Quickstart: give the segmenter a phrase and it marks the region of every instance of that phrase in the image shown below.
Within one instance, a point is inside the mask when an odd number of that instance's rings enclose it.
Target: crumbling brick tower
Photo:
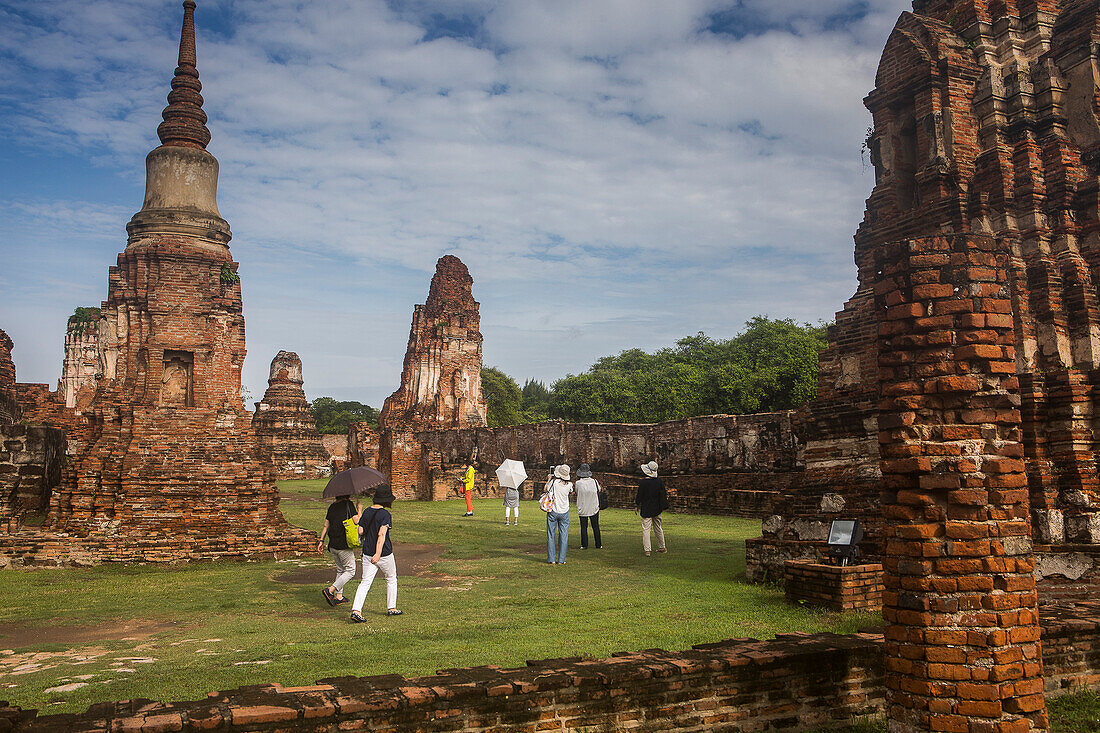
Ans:
[[[403,365],[400,387],[385,401],[379,417],[380,444],[379,469],[389,474],[396,495],[400,498],[431,498],[426,459],[413,431],[460,427],[478,427],[486,425],[486,407],[481,389],[482,339],[479,329],[479,305],[472,297],[472,279],[466,266],[454,255],[446,255],[438,260],[426,303],[415,306],[408,345]]]
[[[877,481],[876,404],[880,388],[872,290],[879,276],[873,253],[884,244],[946,232],[982,234],[1005,240],[1010,254],[1008,266],[1026,471],[1035,539],[1046,546],[1070,545],[1089,556],[1090,573],[1100,578],[1100,496],[1097,479],[1100,319],[1095,278],[1100,276],[1100,133],[1095,42],[1100,39],[1100,4],[1095,0],[1057,1],[916,0],[913,13],[903,13],[885,47],[873,92],[865,100],[875,123],[868,139],[877,180],[856,238],[855,256],[860,286],[832,329],[829,348],[821,357],[820,399],[808,407],[805,431],[807,471],[797,490],[765,528],[763,539],[750,543],[750,564],[758,578],[769,565],[800,554],[820,538],[825,523],[813,524],[824,494],[834,491],[849,500],[845,512],[863,517],[869,525],[867,550],[880,552],[882,533],[873,487]]]
[[[4,331],[0,329],[0,425],[13,423],[21,415],[15,392],[15,367],[11,355],[13,344],[12,340]]]
[[[295,352],[280,351],[271,363],[268,386],[262,401],[257,403],[252,425],[258,438],[260,461],[274,469],[276,480],[314,478],[330,475],[329,456],[324,448],[304,392],[302,362]]]
[[[86,538],[85,545],[102,548],[102,559],[199,557],[311,550],[316,537],[287,524],[278,510],[278,493],[273,481],[256,458],[256,439],[241,400],[241,368],[246,354],[240,283],[228,246],[231,231],[216,207],[218,162],[205,148],[210,139],[196,65],[193,0],[185,0],[178,65],[158,133],[161,144],[147,156],[147,183],[144,205],[127,226],[128,242],[115,267],[110,268],[107,299],[102,304],[98,329],[101,371],[96,398],[88,416],[88,437],[52,499],[47,528]]]

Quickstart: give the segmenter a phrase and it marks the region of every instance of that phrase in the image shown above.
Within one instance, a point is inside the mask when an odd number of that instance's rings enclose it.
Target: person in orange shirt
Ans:
[[[472,492],[475,476],[475,469],[471,463],[464,463],[463,488],[467,511],[464,516],[473,516],[472,496]]]

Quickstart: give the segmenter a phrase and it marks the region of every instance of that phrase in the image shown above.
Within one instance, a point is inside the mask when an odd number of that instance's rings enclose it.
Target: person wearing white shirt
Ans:
[[[552,564],[565,564],[568,544],[569,509],[569,496],[573,491],[573,485],[570,481],[570,469],[568,465],[563,464],[555,467],[552,475],[546,485],[546,490],[552,494],[552,505],[547,514],[547,563]]]

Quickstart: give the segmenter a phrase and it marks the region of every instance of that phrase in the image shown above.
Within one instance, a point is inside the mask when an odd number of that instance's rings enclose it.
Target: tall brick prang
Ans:
[[[107,299],[102,303],[97,336],[101,367],[95,400],[85,415],[86,434],[51,500],[47,529],[80,539],[104,558],[168,559],[313,550],[315,536],[287,524],[278,509],[278,493],[271,473],[257,460],[257,439],[241,399],[241,371],[246,351],[238,269],[229,252],[230,229],[216,207],[218,161],[204,148],[209,139],[196,65],[193,1],[185,0],[179,59],[159,133],[162,144],[148,155],[145,202],[127,225],[128,243],[109,272]]]
[[[413,433],[418,430],[485,426],[486,406],[481,390],[482,346],[479,305],[472,297],[473,280],[466,266],[454,255],[446,255],[438,260],[426,303],[415,307],[399,388],[385,401],[379,417],[380,446],[379,457],[380,469],[390,475],[395,494],[400,498],[429,498],[426,457]]]
[[[271,363],[267,390],[262,401],[256,403],[253,424],[258,440],[260,461],[273,468],[277,480],[315,478],[326,476],[331,473],[328,454],[325,450],[303,388],[304,383],[302,363],[296,352],[279,351]]]
[[[1009,278],[1010,250],[1005,239],[957,234],[896,242],[876,249],[880,383],[883,390],[878,423],[883,472],[884,560],[884,604],[887,704],[891,731],[1047,731],[1027,484],[1024,467]]]

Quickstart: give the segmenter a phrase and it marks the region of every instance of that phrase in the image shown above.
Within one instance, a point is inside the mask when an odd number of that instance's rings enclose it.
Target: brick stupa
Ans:
[[[196,64],[193,0],[186,0],[177,68],[158,132],[161,144],[147,156],[147,182],[144,206],[127,224],[128,244],[109,274],[108,295],[101,308],[98,336],[101,365],[96,397],[88,415],[87,438],[71,462],[62,486],[54,494],[46,528],[78,539],[96,560],[153,560],[259,555],[313,550],[314,534],[288,525],[278,510],[278,493],[271,474],[257,459],[257,440],[241,398],[241,371],[246,353],[240,282],[229,250],[230,230],[216,205],[218,162],[205,148],[210,139]]]
[[[302,362],[296,353],[283,350],[271,362],[268,386],[262,401],[256,403],[253,426],[259,441],[259,454],[261,461],[273,469],[277,480],[317,478],[331,474],[328,455],[324,447],[303,388],[303,375]]]
[[[379,417],[380,446],[379,459],[380,469],[390,475],[395,494],[400,498],[431,498],[425,460],[414,434],[418,431],[459,427],[478,427],[486,425],[486,405],[481,391],[482,345],[479,305],[472,295],[473,280],[466,266],[454,255],[446,255],[438,260],[426,303],[415,306],[399,388],[385,401]]]

